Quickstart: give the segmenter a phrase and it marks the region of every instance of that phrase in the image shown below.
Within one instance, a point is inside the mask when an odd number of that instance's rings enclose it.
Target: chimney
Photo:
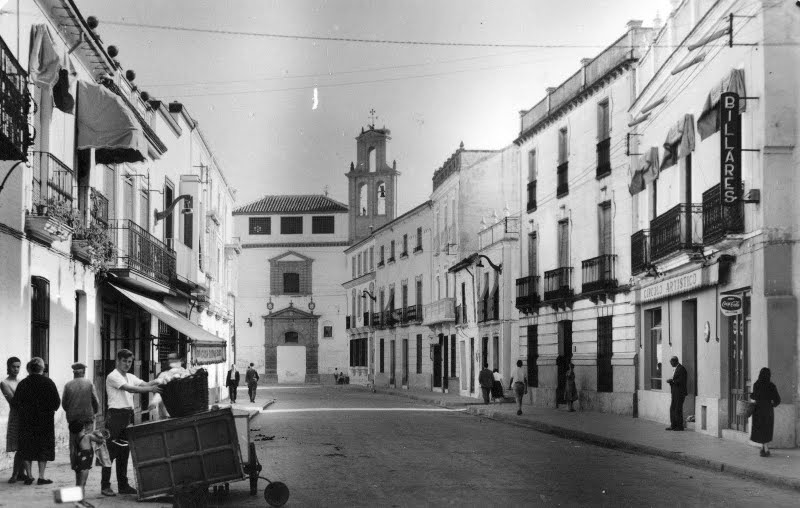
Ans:
[[[550,94],[557,89],[555,88],[557,87],[548,87],[546,88],[546,92],[548,95]]]
[[[593,59],[594,58],[582,58],[580,61],[582,67],[586,67]]]
[[[631,30],[642,27],[643,21],[641,20],[631,20],[626,23],[626,26],[627,30]]]

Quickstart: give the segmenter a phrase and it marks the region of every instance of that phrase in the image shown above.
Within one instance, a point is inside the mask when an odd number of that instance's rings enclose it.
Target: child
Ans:
[[[105,442],[107,431],[99,430],[92,431],[88,428],[84,428],[81,432],[77,433],[75,450],[75,454],[72,458],[72,468],[75,472],[76,476],[76,486],[85,487],[94,457],[93,443],[101,444]]]

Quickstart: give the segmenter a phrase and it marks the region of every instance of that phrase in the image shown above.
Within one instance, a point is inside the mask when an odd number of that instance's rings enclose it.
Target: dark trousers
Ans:
[[[683,412],[683,406],[686,396],[681,394],[673,393],[671,394],[670,417],[671,428],[676,429],[684,429]]]
[[[251,401],[252,402],[254,402],[256,395],[257,383],[249,383],[248,386],[248,394]]]
[[[233,385],[230,385],[229,387],[228,385],[229,397],[232,403],[236,401],[237,392],[237,388],[239,387]]]
[[[110,457],[112,461],[116,461],[116,476],[118,488],[129,485],[127,475],[127,471],[129,455],[129,447],[125,446],[118,446],[111,441],[119,439],[127,440],[126,429],[133,419],[133,409],[119,409],[109,408],[107,413],[106,428],[110,434],[110,438],[107,442]],[[103,467],[101,473],[101,488],[110,487],[111,473],[111,467]]]
[[[490,396],[491,388],[489,388],[481,387],[481,390],[484,401],[485,404],[489,404],[490,400]]]

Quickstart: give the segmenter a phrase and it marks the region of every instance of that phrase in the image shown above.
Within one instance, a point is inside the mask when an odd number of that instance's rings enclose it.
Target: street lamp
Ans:
[[[480,258],[484,258],[489,264],[493,269],[499,273],[502,273],[502,263],[498,264],[500,265],[495,265],[490,258],[482,254],[477,254],[478,260],[476,266],[479,267],[484,267],[484,266]]]
[[[371,293],[367,290],[362,290],[361,298],[366,299],[368,295],[370,297],[372,301],[376,301],[376,297]]]

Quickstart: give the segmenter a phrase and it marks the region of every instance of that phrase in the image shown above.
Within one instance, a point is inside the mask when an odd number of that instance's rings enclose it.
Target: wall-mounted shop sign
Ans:
[[[723,92],[719,101],[720,115],[720,140],[721,144],[720,175],[720,183],[721,201],[723,206],[736,206],[740,202],[742,190],[741,159],[741,114],[739,108],[739,95],[732,92]]]
[[[719,301],[720,312],[725,316],[734,316],[742,313],[743,303],[743,298],[739,295],[721,295]]]
[[[646,302],[656,300],[683,293],[688,292],[703,286],[703,269],[699,268],[690,272],[663,280],[657,282],[648,286],[642,287],[640,295],[640,302]]]
[[[192,342],[192,364],[197,365],[205,365],[225,362],[226,357],[226,342],[220,342],[206,343],[198,341]]]

